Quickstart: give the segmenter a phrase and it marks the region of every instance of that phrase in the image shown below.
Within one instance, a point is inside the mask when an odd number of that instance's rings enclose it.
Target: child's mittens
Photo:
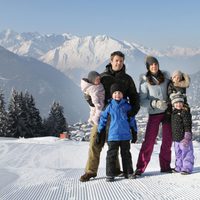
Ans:
[[[190,141],[191,141],[192,138],[192,134],[189,132],[185,132],[184,138],[181,140],[181,142],[185,148],[186,147],[188,146]]]
[[[131,130],[132,138],[131,143],[136,143],[137,139],[137,133],[132,127]]]

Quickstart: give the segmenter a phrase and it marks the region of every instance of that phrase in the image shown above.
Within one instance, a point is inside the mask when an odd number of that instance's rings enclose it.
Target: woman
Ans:
[[[169,173],[173,172],[170,166],[171,160],[171,156],[172,134],[170,122],[171,121],[165,120],[165,112],[168,106],[167,103],[168,99],[167,94],[167,89],[170,79],[166,72],[161,71],[159,68],[159,62],[155,57],[149,56],[146,59],[146,63],[147,73],[141,76],[140,84],[139,88],[140,96],[140,100],[141,106],[146,107],[148,111],[149,116],[144,140],[140,151],[137,163],[137,167],[135,173],[136,176],[140,176],[145,170],[150,160],[153,149],[158,133],[160,124],[162,124],[162,142],[159,157],[160,166],[161,172],[165,172]]]

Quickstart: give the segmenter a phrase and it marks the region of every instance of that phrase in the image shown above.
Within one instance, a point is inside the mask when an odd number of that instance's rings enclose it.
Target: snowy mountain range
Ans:
[[[109,60],[110,54],[114,51],[119,50],[126,54],[126,58],[125,62],[127,67],[127,72],[132,75],[137,84],[139,75],[140,74],[145,71],[144,61],[147,54],[155,55],[159,59],[161,68],[171,72],[174,70],[179,69],[192,74],[199,71],[200,57],[200,49],[196,49],[177,47],[171,47],[162,52],[148,48],[133,42],[121,41],[105,35],[92,36],[80,37],[66,33],[58,35],[52,34],[28,33],[18,33],[9,29],[4,31],[0,32],[0,45],[16,54],[26,56],[33,57],[41,61],[53,66],[70,78],[78,85],[80,84],[80,79],[87,74],[89,70],[97,70],[100,72],[104,70],[105,65]]]
[[[49,108],[49,103],[54,99],[59,99],[64,107],[66,113],[70,113],[70,121],[86,120],[88,115],[88,105],[85,105],[79,86],[81,78],[85,77],[90,70],[96,70],[100,72],[104,71],[106,65],[109,61],[110,54],[114,51],[119,50],[123,52],[126,56],[125,63],[127,68],[127,72],[132,76],[137,86],[140,74],[146,71],[144,63],[145,57],[150,54],[156,56],[159,60],[161,69],[171,72],[178,69],[190,74],[192,78],[192,84],[188,91],[190,95],[189,100],[196,105],[199,105],[200,101],[198,84],[199,80],[200,49],[195,49],[176,47],[171,47],[162,52],[157,50],[148,48],[138,44],[125,41],[120,41],[111,37],[104,35],[81,37],[66,33],[62,34],[41,34],[36,32],[18,33],[9,29],[4,31],[0,32],[0,46],[4,46],[5,50],[1,49],[1,53],[4,52],[1,56],[0,63],[1,68],[4,67],[8,73],[8,69],[4,63],[9,61],[9,66],[12,66],[13,80],[16,81],[16,77],[20,77],[18,83],[8,84],[10,79],[2,74],[2,69],[0,73],[0,82],[8,87],[7,93],[10,92],[11,85],[18,85],[23,89],[28,88],[24,86],[29,86],[33,95],[40,104],[41,109],[46,113]],[[23,60],[22,63],[25,62],[27,67],[21,68],[18,73],[15,66],[22,66],[17,60]],[[27,70],[28,65],[32,67],[31,71]],[[14,53],[14,54],[6,52],[5,49]],[[26,77],[33,81],[28,82]],[[36,81],[39,76],[41,81]],[[15,54],[23,57],[17,57]],[[41,90],[45,92],[41,94]],[[57,74],[56,78],[54,74]]]

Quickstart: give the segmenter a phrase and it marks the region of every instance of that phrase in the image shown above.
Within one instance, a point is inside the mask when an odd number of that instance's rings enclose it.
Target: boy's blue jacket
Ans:
[[[109,114],[110,116],[110,124],[109,128],[108,141],[115,141],[126,140],[130,140],[132,139],[132,135],[130,129],[131,128],[133,128],[137,133],[137,127],[136,122],[134,117],[131,117],[129,120],[127,114],[131,109],[131,105],[126,101],[128,100],[123,99],[119,102],[115,101],[117,100],[112,99],[104,111],[101,112],[100,121],[99,120],[98,131],[99,135],[106,126],[106,125],[108,118]]]

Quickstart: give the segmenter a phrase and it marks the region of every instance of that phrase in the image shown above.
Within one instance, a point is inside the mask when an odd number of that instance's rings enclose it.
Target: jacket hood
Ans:
[[[190,86],[190,78],[188,74],[183,73],[182,76],[183,76],[183,80],[179,81],[181,82],[174,83],[175,88],[176,87],[187,88]]]
[[[84,93],[87,89],[87,88],[91,86],[92,85],[94,84],[89,83],[89,82],[86,78],[82,78],[84,79],[81,79],[81,83],[80,87],[81,85],[81,89]]]

